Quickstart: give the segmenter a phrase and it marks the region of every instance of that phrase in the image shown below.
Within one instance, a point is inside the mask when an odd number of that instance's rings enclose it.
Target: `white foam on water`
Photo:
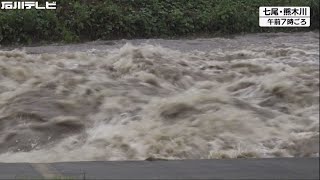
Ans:
[[[99,160],[143,160],[148,158],[179,159],[278,157],[302,157],[319,156],[319,44],[305,42],[298,46],[289,42],[282,46],[263,46],[259,44],[235,49],[215,49],[203,51],[187,51],[175,50],[158,45],[146,44],[137,45],[127,44],[118,48],[82,52],[76,51],[49,53],[29,54],[22,50],[0,51],[0,162],[45,162]],[[203,40],[192,40],[201,44]],[[227,41],[237,41],[242,38]]]

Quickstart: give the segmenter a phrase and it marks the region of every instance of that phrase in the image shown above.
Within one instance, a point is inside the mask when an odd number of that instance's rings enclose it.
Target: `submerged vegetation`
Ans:
[[[183,0],[76,0],[59,0],[57,3],[57,10],[0,10],[0,44],[28,43],[27,44],[42,42],[75,42],[100,39],[137,38],[168,38],[180,36],[206,35],[210,36],[239,33],[282,31],[303,31],[317,29],[319,28],[319,0],[206,0],[191,0],[187,1]],[[258,12],[259,6],[310,6],[311,10],[311,27],[307,28],[259,28]]]

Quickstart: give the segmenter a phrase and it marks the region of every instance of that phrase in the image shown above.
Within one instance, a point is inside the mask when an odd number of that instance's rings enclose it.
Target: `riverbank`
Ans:
[[[139,1],[119,1],[113,0],[103,1],[99,0],[91,1],[85,0],[81,1],[69,0],[60,0],[57,5],[57,10],[39,11],[41,10],[15,11],[0,11],[0,44],[42,44],[56,42],[60,42],[71,43],[89,41],[100,39],[104,40],[144,38],[167,38],[200,36],[198,35],[211,37],[224,35],[244,33],[263,32],[284,32],[307,31],[319,29],[319,1],[315,0],[308,0],[304,1],[296,0],[273,1],[261,0],[235,1],[227,0],[194,0],[186,2],[181,0],[174,1],[160,0],[147,1],[143,0]],[[311,10],[311,28],[259,28],[258,9],[261,6],[310,6]]]
[[[47,43],[43,44],[39,43],[27,44],[11,44],[0,46],[0,51],[22,50],[29,54],[33,54],[74,52],[103,51],[109,49],[118,49],[122,47],[126,44],[139,45],[148,44],[156,46],[159,45],[171,49],[178,50],[184,52],[188,52],[197,50],[202,51],[210,51],[217,48],[223,50],[237,49],[239,47],[246,47],[254,45],[253,47],[259,45],[268,47],[271,44],[277,44],[283,42],[289,42],[289,39],[292,38],[292,42],[296,41],[297,45],[306,41],[310,41],[310,43],[318,43],[317,39],[319,38],[319,33],[318,29],[313,31],[305,32],[295,32],[287,33],[281,32],[259,33],[252,33],[223,36],[221,36],[210,38],[206,36],[200,37],[193,37],[191,36],[183,38],[159,39],[138,39],[100,40],[85,42],[64,43],[64,42]]]
[[[270,159],[246,159],[224,160],[194,160],[172,161],[111,161],[71,162],[49,163],[12,163],[8,164],[4,163],[0,163],[0,179],[319,179],[319,158],[272,158]]]

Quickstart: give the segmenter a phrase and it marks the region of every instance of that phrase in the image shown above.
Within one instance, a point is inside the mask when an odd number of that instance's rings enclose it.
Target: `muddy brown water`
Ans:
[[[16,48],[0,47],[0,162],[44,162],[100,160],[143,160],[148,158],[171,159],[240,158],[265,157],[319,157],[319,32],[306,32],[304,33],[283,33],[255,34],[225,38],[170,40],[157,39],[141,40],[98,41],[81,44]]]

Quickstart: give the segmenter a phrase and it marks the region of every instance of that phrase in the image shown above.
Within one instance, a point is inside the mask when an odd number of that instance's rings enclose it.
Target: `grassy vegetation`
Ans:
[[[100,39],[137,38],[149,38],[154,37],[168,38],[172,37],[205,34],[212,36],[216,35],[246,32],[287,31],[303,31],[315,29],[319,29],[319,0],[211,0],[102,0],[57,0],[57,10],[0,10],[0,44],[28,43],[47,42],[75,42]],[[258,10],[259,6],[310,6],[312,15],[311,28],[260,28],[258,22]]]

